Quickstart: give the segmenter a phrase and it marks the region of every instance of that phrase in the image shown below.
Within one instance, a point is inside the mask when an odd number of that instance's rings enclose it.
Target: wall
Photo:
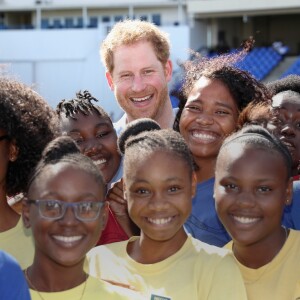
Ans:
[[[99,57],[99,45],[105,35],[104,27],[95,29],[41,30],[12,30],[0,31],[0,64],[5,64],[6,71],[28,84],[32,84],[41,95],[49,102],[54,108],[61,99],[74,97],[76,91],[86,89],[90,90],[93,95],[101,101],[100,104],[109,112],[114,114],[114,118],[118,119],[122,113],[117,103],[114,99],[113,93],[109,90],[104,74],[105,72]],[[176,62],[178,59],[183,60],[188,57],[189,38],[188,27],[184,26],[161,27],[161,29],[169,33],[172,45],[171,58],[174,63],[174,68],[178,68]]]

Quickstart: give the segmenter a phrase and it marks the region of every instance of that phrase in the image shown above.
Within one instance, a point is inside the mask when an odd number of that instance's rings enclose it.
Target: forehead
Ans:
[[[142,150],[137,153],[133,152],[127,157],[125,153],[124,169],[124,173],[129,174],[135,170],[145,169],[148,173],[148,170],[155,168],[162,169],[166,169],[161,165],[165,164],[169,165],[168,170],[169,172],[171,169],[171,173],[174,173],[173,169],[179,165],[182,167],[183,163],[189,165],[185,159],[175,152],[166,150],[161,150],[157,149],[152,151],[144,151]],[[161,161],[161,163],[157,163],[157,161]]]
[[[232,142],[221,149],[217,162],[217,168],[219,172],[221,169],[232,170],[241,168],[254,169],[259,169],[265,171],[272,169],[273,171],[278,168],[278,166],[286,168],[286,165],[284,159],[280,153],[275,150],[259,144],[248,142],[247,143],[241,142]]]
[[[140,41],[133,44],[128,45],[124,45],[118,46],[115,50],[113,55],[114,65],[114,71],[118,72],[129,67],[138,67],[143,68],[155,63],[156,64],[161,64],[157,57],[153,47],[151,43],[147,41]]]
[[[78,192],[93,190],[100,191],[100,193],[103,189],[102,185],[98,182],[95,176],[89,171],[84,169],[77,165],[74,165],[68,162],[60,162],[53,165],[48,165],[42,169],[40,173],[34,179],[29,189],[29,194],[33,192],[36,193],[42,193],[48,190],[59,191],[63,191],[67,193],[68,191],[72,190],[75,195]]]
[[[226,99],[230,99],[230,103],[231,102],[235,104],[235,102],[228,88],[221,80],[208,78],[204,76],[201,76],[195,83],[189,95],[189,98],[196,95],[200,93],[202,95],[209,95],[213,97],[223,98]]]
[[[87,115],[82,114],[84,113],[79,112],[74,115],[75,119],[69,117],[69,118],[62,116],[60,120],[60,124],[62,131],[66,131],[67,132],[71,131],[75,129],[79,130],[83,128],[93,128],[96,126],[105,126],[112,127],[112,124],[110,120],[107,116],[99,115],[97,112],[93,111]]]
[[[272,99],[272,107],[277,108],[281,108],[282,106],[289,105],[296,107],[300,107],[300,94],[292,91],[285,91],[275,95]]]

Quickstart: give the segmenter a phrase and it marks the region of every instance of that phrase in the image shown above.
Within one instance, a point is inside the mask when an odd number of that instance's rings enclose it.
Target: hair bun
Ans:
[[[129,123],[126,127],[121,133],[118,139],[118,145],[119,151],[123,154],[124,154],[126,141],[131,137],[137,136],[139,134],[146,131],[160,130],[161,128],[159,124],[155,121],[153,119],[147,118],[140,118]]]
[[[80,153],[80,150],[77,145],[71,137],[67,136],[60,136],[50,142],[44,150],[42,154],[42,159],[43,159],[45,163],[47,163],[58,160],[67,155],[71,154]]]

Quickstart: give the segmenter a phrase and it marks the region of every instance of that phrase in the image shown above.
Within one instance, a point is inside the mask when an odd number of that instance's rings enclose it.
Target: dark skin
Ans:
[[[95,245],[104,226],[107,220],[108,207],[105,203],[100,212],[100,216],[96,220],[85,222],[77,219],[73,209],[68,208],[62,218],[55,220],[49,220],[42,217],[36,205],[28,203],[24,200],[23,213],[23,219],[26,227],[31,227],[35,241],[35,254],[33,263],[26,271],[29,283],[33,289],[50,292],[68,290],[81,284],[87,279],[87,275],[84,271],[84,262],[86,253]],[[104,186],[99,184],[93,177],[84,171],[69,165],[65,166],[59,164],[43,170],[41,174],[36,178],[29,188],[28,195],[29,199],[54,199],[70,203],[86,201],[98,202],[104,197]],[[78,238],[70,242],[65,240],[71,237],[76,237]]]
[[[140,238],[128,244],[127,249],[127,253],[136,261],[143,264],[157,263],[169,257],[178,251],[183,245],[187,238],[183,225],[191,210],[191,200],[195,192],[196,182],[196,177],[194,172],[191,177],[190,171],[187,167],[185,162],[171,153],[164,153],[159,151],[141,160],[133,166],[125,170],[125,196],[128,201],[129,213],[131,218],[141,230]],[[149,167],[149,161],[156,161],[156,163]],[[177,159],[176,163],[173,161]]]
[[[238,116],[238,109],[235,101],[229,90],[223,82],[219,80],[206,78],[203,75],[195,84],[189,95],[181,116],[179,126],[180,132],[184,138],[188,145],[198,168],[196,171],[198,183],[214,177],[214,173],[217,156],[222,143],[225,137],[235,130]]]
[[[1,207],[0,212],[0,232],[4,232],[16,226],[21,216],[13,209],[9,205],[7,201],[6,178],[8,165],[16,160],[18,155],[18,149],[14,141],[8,139],[4,139],[0,141],[0,159],[1,163],[0,194],[0,203]],[[5,136],[6,132],[2,129],[0,129],[0,136]]]
[[[284,159],[276,152],[272,152],[267,149],[260,149],[235,143],[223,150],[219,157],[216,168],[215,198],[217,211],[220,219],[232,237],[233,241],[233,252],[240,263],[250,268],[256,269],[269,263],[277,254],[283,246],[289,233],[281,226],[281,222],[284,206],[291,203],[292,187],[292,178],[287,178],[287,170]]]
[[[106,199],[110,202],[110,207],[114,213],[119,223],[122,227],[126,234],[130,237],[135,235],[139,235],[140,231],[138,227],[133,223],[128,214],[127,202],[124,198],[123,179],[122,177],[120,180],[114,183],[109,191],[108,191]]]

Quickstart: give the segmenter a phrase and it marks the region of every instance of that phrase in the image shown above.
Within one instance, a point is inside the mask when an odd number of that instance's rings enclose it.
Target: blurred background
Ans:
[[[207,56],[211,56],[236,50],[244,40],[251,36],[255,39],[255,47],[239,66],[251,72],[256,78],[265,82],[280,78],[292,73],[300,75],[300,0],[253,0],[249,1],[239,0],[117,0],[110,1],[101,0],[0,0],[0,73],[12,76],[32,86],[54,107],[60,100],[72,98],[77,91],[87,89],[100,100],[100,104],[109,112],[115,121],[121,117],[122,112],[108,87],[105,77],[105,71],[100,61],[99,50],[100,43],[115,23],[126,18],[147,20],[156,24],[164,31],[168,33],[171,41],[171,57],[174,67],[174,76],[169,88],[171,93],[179,89],[181,76],[177,62],[189,58],[188,48]],[[176,98],[172,96],[172,105],[176,106]]]

